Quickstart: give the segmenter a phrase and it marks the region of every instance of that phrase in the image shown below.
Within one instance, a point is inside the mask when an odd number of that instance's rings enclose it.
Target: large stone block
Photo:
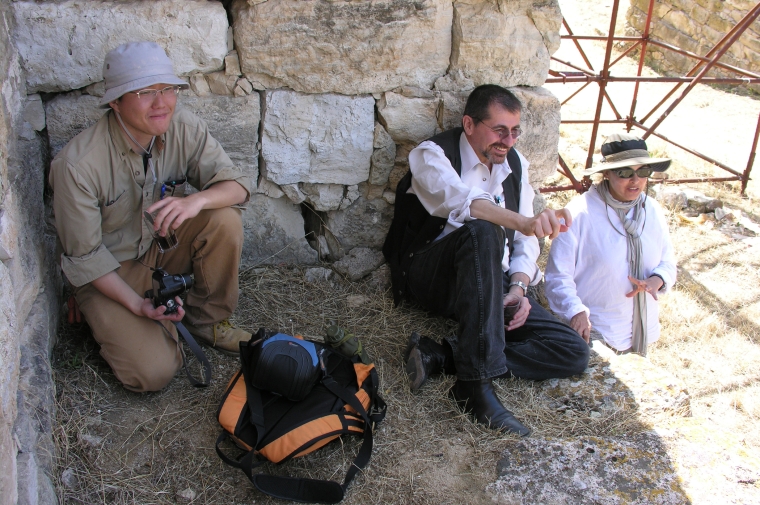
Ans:
[[[15,41],[25,69],[29,92],[77,89],[102,80],[102,67],[105,54],[118,45],[138,39],[154,41],[163,47],[173,62],[177,75],[188,75],[194,72],[208,72],[221,69],[227,50],[226,34],[228,26],[227,15],[221,3],[202,0],[156,0],[141,2],[68,0],[44,3],[21,1],[13,3],[17,28]]]
[[[562,18],[558,3],[554,1],[542,3],[530,0],[485,2],[480,0],[456,0],[454,6],[451,70],[459,70],[477,84],[492,83],[507,86],[539,86],[543,84],[548,72],[551,54],[559,47],[559,30]]]
[[[560,504],[583,503],[643,503],[665,505],[691,503],[685,492],[680,488],[678,475],[673,466],[664,443],[656,433],[650,432],[633,436],[611,439],[596,437],[586,437],[579,441],[528,439],[508,442],[502,458],[498,465],[499,479],[486,488],[494,503],[546,503]],[[530,502],[522,501],[522,496],[530,496]]]
[[[294,184],[300,182],[355,185],[368,179],[373,147],[374,121],[374,99],[370,96],[353,97],[329,94],[322,95],[304,94],[290,91],[265,92],[262,141],[263,161],[262,171],[268,180],[278,184]]]
[[[71,139],[79,133],[95,123],[103,114],[106,110],[98,108],[99,98],[94,96],[84,95],[79,92],[66,93],[57,96],[45,104],[45,109],[51,157],[56,156]]]
[[[457,127],[462,127],[462,118],[467,99],[469,95],[469,91],[463,92],[442,92],[442,105],[439,112],[440,120],[444,131]]]
[[[8,160],[8,178],[10,189],[3,203],[4,211],[16,227],[17,235],[13,257],[7,264],[9,268],[14,288],[14,295],[16,306],[16,315],[21,321],[25,320],[37,295],[45,276],[43,272],[49,260],[45,239],[45,214],[43,206],[45,183],[44,178],[45,168],[42,138],[25,139],[18,137]]]
[[[243,215],[244,243],[241,263],[248,266],[262,264],[317,264],[317,252],[309,246],[304,236],[304,223],[300,207],[291,203],[287,198],[280,198],[274,199],[261,194],[253,194],[247,208]]]
[[[227,97],[213,95],[205,97],[198,97],[191,95],[181,95],[179,105],[190,110],[207,122],[211,135],[218,140],[235,165],[250,177],[254,184],[258,178],[258,133],[261,114],[260,100],[258,92],[240,97]]]
[[[362,196],[345,210],[328,212],[325,219],[325,226],[332,234],[333,238],[337,240],[339,249],[343,251],[341,255],[336,251],[330,251],[336,257],[342,257],[344,253],[356,247],[381,248],[387,234],[393,215],[393,207],[382,199],[367,200]]]
[[[235,44],[244,74],[253,82],[267,88],[289,87],[295,90],[314,93],[336,92],[346,94],[381,92],[403,85],[429,88],[448,68],[451,49],[452,3],[448,0],[420,0],[413,2],[394,0],[363,2],[350,1],[290,0],[249,1],[235,0],[232,7]]]
[[[438,126],[436,115],[440,101],[439,97],[426,98],[408,97],[392,92],[386,92],[378,102],[377,106],[379,118],[393,139],[397,143],[411,143],[416,144],[430,137],[435,134]]]
[[[15,314],[15,303],[13,295],[13,287],[10,274],[4,263],[0,263],[0,288],[2,292],[0,298],[0,464],[4,470],[0,475],[0,505],[15,505],[17,492],[16,487],[17,474],[15,460],[18,451],[13,436],[13,427],[17,413],[16,398],[19,370],[19,353],[17,339],[17,333],[14,328],[18,326]]]
[[[682,11],[672,10],[665,19],[676,29],[684,33],[689,34],[695,32],[693,25],[693,20]]]
[[[386,185],[390,172],[393,168],[396,154],[396,146],[394,140],[380,123],[376,123],[374,134],[374,151],[371,158],[371,173],[369,179],[369,183],[375,185]]]
[[[544,88],[520,88],[511,88],[511,90],[522,102],[521,127],[523,132],[516,145],[517,149],[525,156],[530,163],[530,183],[535,188],[540,187],[544,179],[553,174],[556,170],[558,154],[560,115],[560,104],[557,98],[548,90]]]
[[[335,184],[317,184],[303,183],[301,189],[306,198],[316,211],[338,210],[344,198],[344,186]]]
[[[40,292],[19,336],[21,353],[20,362],[20,374],[18,386],[18,414],[14,428],[14,435],[19,447],[19,453],[16,459],[18,468],[18,505],[52,505],[57,503],[55,487],[53,481],[55,446],[52,439],[53,426],[55,425],[55,397],[51,366],[49,355],[54,343],[59,311],[54,309],[58,304],[57,295],[59,286],[53,287],[54,269],[50,268],[46,290]]]

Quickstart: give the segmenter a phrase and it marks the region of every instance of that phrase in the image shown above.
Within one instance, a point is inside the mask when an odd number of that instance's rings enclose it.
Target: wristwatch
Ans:
[[[508,288],[510,288],[513,286],[518,286],[523,289],[524,295],[524,296],[528,296],[527,295],[528,286],[524,283],[521,281],[513,281],[509,283]]]

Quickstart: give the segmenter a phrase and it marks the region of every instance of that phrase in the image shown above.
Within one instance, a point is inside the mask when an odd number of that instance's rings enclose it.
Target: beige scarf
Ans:
[[[621,202],[613,198],[609,191],[609,183],[606,179],[595,186],[606,205],[614,209],[618,216],[626,232],[627,246],[627,257],[629,264],[629,273],[632,278],[643,279],[642,250],[641,236],[646,220],[646,213],[643,202],[643,194],[639,195],[636,199],[630,202]],[[646,357],[647,347],[647,315],[646,292],[638,292],[634,298],[634,304],[632,328],[632,342],[631,351]],[[631,219],[626,216],[633,207],[633,214]]]

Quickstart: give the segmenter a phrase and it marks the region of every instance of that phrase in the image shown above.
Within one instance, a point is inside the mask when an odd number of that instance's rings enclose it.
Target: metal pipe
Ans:
[[[570,185],[568,186],[563,186],[545,187],[541,187],[539,190],[540,193],[548,193],[564,191],[573,190],[577,190],[574,186]],[[581,193],[583,192],[578,192]]]
[[[558,59],[560,58],[551,57],[551,60],[555,61],[570,67],[579,71],[586,75],[592,76],[597,75],[592,71],[587,70],[573,64],[573,63],[566,61]]]
[[[571,181],[572,187],[576,192],[580,193],[584,192],[582,184],[575,178],[572,172],[564,160],[561,155],[558,155],[558,163],[561,168],[560,172],[567,178]]]
[[[736,170],[714,159],[695,150],[686,147],[672,140],[657,132],[652,132],[652,134],[665,141],[690,153],[731,173],[740,177],[743,175]],[[642,129],[646,130],[646,126],[634,120],[633,124]]]
[[[605,94],[606,82],[606,78],[609,77],[609,64],[611,56],[615,28],[619,4],[619,0],[614,0],[613,5],[607,44],[605,54],[603,69],[600,74],[601,78],[598,85],[600,86],[595,115],[596,121],[593,126],[586,163],[586,168],[592,167],[593,156],[599,124],[598,122],[601,116],[601,111]]]
[[[650,0],[647,13],[647,17],[642,38],[640,55],[637,72],[637,77],[641,77],[646,55],[647,45],[649,38],[649,33],[652,17],[654,5],[654,0]],[[640,82],[636,80],[635,84],[627,125],[627,131],[631,131],[633,118],[635,117],[635,112]]]
[[[562,120],[561,123],[564,124],[591,124],[595,123],[604,124],[617,124],[626,123],[627,119],[613,120],[603,120]]]
[[[562,106],[588,86],[591,82],[586,82],[577,90],[573,93],[560,104]]]
[[[742,177],[738,176],[732,177],[710,177],[700,178],[678,179],[650,179],[650,184],[674,184],[691,183],[714,182],[725,182],[740,181]]]
[[[607,82],[656,82],[667,83],[671,82],[684,83],[690,83],[696,80],[696,77],[674,77],[624,76],[617,77],[613,76],[606,77]],[[700,81],[705,84],[756,84],[760,83],[760,78],[740,78],[704,77]],[[602,76],[570,76],[562,78],[549,78],[544,82],[549,84],[558,83],[597,82],[601,80]],[[645,121],[645,118],[640,121]]]
[[[609,40],[610,36],[596,36],[576,35],[568,36],[570,35],[565,35],[560,37],[563,39],[572,39],[583,40],[600,41],[604,41]],[[627,36],[614,36],[611,38],[615,41],[628,41],[633,42],[641,40],[641,37]]]
[[[614,66],[617,63],[625,57],[637,47],[638,47],[641,42],[642,44],[642,40],[633,44],[624,51],[620,56],[610,63],[610,67]]]
[[[710,59],[692,52],[678,48],[670,44],[650,38],[649,43],[672,51],[682,55],[687,56],[705,62],[709,62]],[[751,77],[760,77],[760,74],[724,63],[718,61],[715,65],[718,67]],[[689,75],[691,71],[686,74]]]
[[[622,115],[620,114],[609,96],[609,95],[605,89],[604,95],[613,112],[613,113],[618,120],[622,119]]]
[[[749,176],[753,166],[756,155],[756,151],[760,134],[760,113],[758,116],[758,123],[756,128],[752,145],[747,165],[743,174],[742,177],[741,195],[744,196],[749,179]]]
[[[658,46],[688,57],[704,62],[709,62],[710,58],[705,56],[701,56],[690,51],[682,49],[665,42],[650,38],[646,42],[649,44]],[[760,74],[721,62],[718,62],[714,65],[721,68],[752,77],[760,77]],[[615,42],[627,42],[642,43],[642,37],[614,37]],[[578,36],[573,36],[573,38],[597,40],[607,40],[609,37],[601,36],[588,37]],[[686,75],[693,74],[693,70],[702,64],[700,64],[689,71]],[[568,39],[572,37],[562,36],[562,38]],[[618,62],[620,58],[618,58],[613,64]]]
[[[563,17],[562,23],[565,28],[572,39],[575,45],[584,61],[587,65],[589,69],[594,70],[592,65],[581,47],[579,42],[574,37],[574,35],[565,18]]]

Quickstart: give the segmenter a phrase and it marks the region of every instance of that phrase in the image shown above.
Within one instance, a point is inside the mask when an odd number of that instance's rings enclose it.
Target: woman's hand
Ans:
[[[658,298],[657,294],[664,284],[661,278],[657,276],[652,276],[645,280],[644,281],[636,279],[630,276],[628,278],[635,288],[625,296],[630,298],[641,292],[646,292],[652,295],[652,296],[656,301]]]
[[[588,344],[590,340],[590,336],[591,324],[588,315],[585,311],[582,311],[572,317],[569,324]]]

